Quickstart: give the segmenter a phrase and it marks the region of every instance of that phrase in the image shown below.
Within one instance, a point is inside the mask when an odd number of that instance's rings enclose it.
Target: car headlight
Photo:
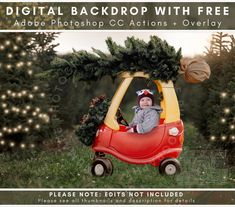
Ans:
[[[174,127],[170,129],[169,130],[169,135],[176,136],[180,133],[179,132],[178,128]]]

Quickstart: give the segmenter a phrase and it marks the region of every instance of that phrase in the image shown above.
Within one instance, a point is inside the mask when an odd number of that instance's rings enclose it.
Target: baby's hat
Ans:
[[[151,98],[153,106],[154,104],[154,94],[153,96],[154,92],[152,90],[148,89],[141,89],[143,90],[136,91],[136,92],[138,96],[137,98],[138,106],[140,101],[143,97],[147,97]]]

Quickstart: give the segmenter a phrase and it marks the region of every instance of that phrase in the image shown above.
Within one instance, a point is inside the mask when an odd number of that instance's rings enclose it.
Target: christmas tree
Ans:
[[[207,126],[204,127],[203,133],[211,138],[209,139],[215,142],[219,145],[224,147],[229,148],[235,143],[234,129],[235,119],[234,99],[235,73],[234,69],[235,53],[235,49],[233,41],[230,35],[221,33],[214,34],[212,39],[211,46],[212,50],[207,54],[208,60],[211,66],[212,70],[212,74],[211,78],[207,83],[203,85],[205,91],[208,95],[208,99],[204,102],[205,113],[205,118],[203,114],[203,118],[207,120]]]
[[[32,39],[35,34],[31,33],[1,33],[0,36],[0,144],[1,150],[15,147],[28,148],[34,148],[36,144],[49,136],[50,124],[50,116],[51,110],[47,101],[46,89],[45,88],[45,83],[41,82],[34,74],[34,65],[35,57],[30,54]]]
[[[219,148],[226,149],[228,154],[228,158],[229,163],[234,163],[235,149],[235,109],[234,105],[235,97],[235,90],[234,92],[235,84],[235,69],[234,71],[235,63],[235,44],[233,36],[227,34],[221,33],[216,33],[212,38],[210,49],[207,50],[206,57],[207,61],[211,67],[212,73],[210,79],[206,82],[201,85],[201,89],[192,105],[189,105],[189,107],[194,108],[196,113],[195,114],[194,122],[196,126],[208,141],[209,139],[213,144]]]
[[[220,96],[218,103],[212,107],[215,112],[217,112],[211,121],[209,126],[208,126],[211,133],[211,138],[210,136],[211,141],[214,141],[221,142],[221,144],[227,146],[235,142],[235,108],[234,104],[235,98],[234,90],[235,86],[235,80],[234,78],[228,83],[227,87],[225,87],[224,91],[218,91],[218,95]],[[221,127],[217,128],[219,124]]]
[[[80,124],[76,130],[75,133],[78,137],[80,141],[84,144],[88,146],[92,145],[93,140],[100,125],[103,121],[105,117],[107,112],[110,105],[110,100],[106,99],[105,96],[100,96],[92,99],[92,100],[89,107],[88,113],[83,116],[81,120]]]
[[[53,60],[57,55],[55,49],[59,44],[57,43],[56,45],[54,42],[57,37],[58,37],[59,33],[57,32],[38,32],[33,35],[32,40],[30,43],[30,47],[31,47],[30,51],[33,55],[37,57],[37,61],[34,62],[34,68],[39,68],[38,72],[39,71],[45,71],[49,69],[49,66]]]

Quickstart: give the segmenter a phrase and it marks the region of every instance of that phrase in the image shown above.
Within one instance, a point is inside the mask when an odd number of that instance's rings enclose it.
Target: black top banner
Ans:
[[[139,2],[101,2],[68,2],[35,2],[13,3],[0,3],[0,30],[170,30],[231,30],[235,29],[235,2],[226,3],[222,2],[215,3],[211,2],[202,3],[198,2],[145,2],[147,3]]]

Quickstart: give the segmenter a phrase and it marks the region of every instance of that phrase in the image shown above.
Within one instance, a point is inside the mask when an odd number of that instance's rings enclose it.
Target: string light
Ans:
[[[235,127],[234,125],[230,125],[230,129],[233,130]]]
[[[231,139],[234,140],[235,140],[235,136],[233,135],[231,135]]]
[[[32,115],[35,116],[38,114],[35,112],[33,112]]]
[[[35,144],[30,144],[31,149],[32,148],[35,148]]]
[[[11,64],[7,64],[6,67],[7,69],[11,69],[12,67],[12,65]]]
[[[226,119],[225,118],[221,118],[221,123],[225,123],[226,121]]]
[[[44,95],[46,94],[42,93],[40,95],[42,98],[46,96]]]
[[[216,140],[215,139],[215,136],[211,136],[210,139],[212,141]]]
[[[7,131],[7,128],[5,127],[3,127],[3,131]]]
[[[11,97],[16,97],[16,93],[13,92],[11,95],[13,96]]]
[[[22,110],[22,114],[26,115],[25,114],[28,112],[26,110]]]
[[[8,108],[7,110],[6,108],[4,111],[5,114],[8,114],[9,112]]]
[[[15,143],[14,142],[10,142],[10,147],[14,147],[15,145]]]
[[[18,62],[16,65],[17,68],[20,68],[21,66],[20,62],[19,64]]]
[[[26,107],[27,110],[30,110],[31,108],[30,104],[29,106],[28,104]]]
[[[224,98],[228,95],[227,94],[226,92],[222,92],[221,95],[222,98]]]
[[[7,94],[11,94],[12,93],[11,90],[7,90]]]
[[[49,123],[50,119],[48,115],[46,114],[44,114],[43,117],[46,123]]]
[[[8,58],[12,58],[13,56],[10,52],[7,56]]]
[[[16,40],[19,41],[23,40],[22,39],[22,37],[21,36],[17,36]]]
[[[13,48],[13,50],[18,50],[18,46],[14,45]]]
[[[2,108],[6,108],[7,106],[7,104],[6,103],[2,103]]]
[[[9,134],[12,133],[12,129],[8,129],[8,131],[7,131]]]
[[[32,64],[33,63],[29,61],[28,63],[27,61],[27,66],[31,66]]]
[[[229,114],[230,113],[230,109],[229,108],[225,108],[224,111],[225,114]]]
[[[18,97],[22,97],[22,93],[18,93],[18,95],[17,93]]]
[[[8,46],[12,43],[8,40],[6,42],[5,40],[5,45]]]
[[[17,127],[19,130],[22,129],[22,125],[18,125]]]
[[[3,99],[6,99],[6,95],[2,95],[1,98],[1,99],[5,100]]]
[[[34,128],[39,129],[40,127],[40,125],[38,124],[34,126],[36,127]]]
[[[31,124],[33,121],[32,119],[29,119],[28,122],[29,123]]]
[[[221,140],[224,141],[226,140],[226,136],[221,136]]]
[[[22,93],[24,95],[28,94],[27,93],[27,91],[23,90]]]
[[[0,131],[0,137],[4,136],[3,135]]]
[[[27,127],[25,127],[24,130],[25,132],[29,132],[29,128]]]
[[[34,86],[34,88],[32,88],[36,91],[40,88],[38,86]]]
[[[23,142],[20,146],[23,150],[26,146]]]
[[[18,132],[18,129],[16,128],[13,129],[14,132]]]
[[[5,143],[4,139],[3,141],[2,139],[0,142],[1,145],[4,145]]]
[[[28,70],[28,74],[31,75],[32,75],[33,71],[32,70]]]
[[[33,94],[29,94],[29,98],[32,99],[33,99],[34,95],[33,97]]]
[[[36,110],[36,112],[40,112],[41,109],[37,107]]]
[[[23,66],[24,66],[24,62],[21,61],[19,62],[15,65],[19,68]]]
[[[2,45],[0,45],[0,50],[4,50],[6,48]]]
[[[27,53],[23,51],[22,53],[21,51],[21,56],[25,56],[26,54]]]

